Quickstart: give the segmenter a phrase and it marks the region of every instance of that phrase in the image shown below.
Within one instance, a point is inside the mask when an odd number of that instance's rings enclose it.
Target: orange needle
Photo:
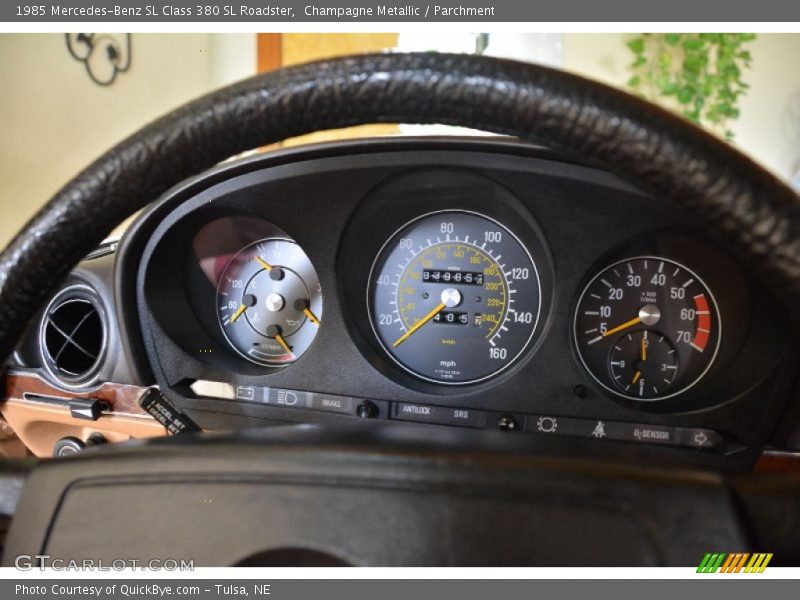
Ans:
[[[609,330],[602,334],[602,337],[606,337],[613,334],[633,326],[641,322],[641,317],[637,317],[624,323]]]
[[[279,333],[277,333],[274,338],[283,348],[287,353],[292,354],[292,351],[290,347],[283,336]]]
[[[235,312],[232,316],[230,322],[231,324],[236,322],[237,319],[244,313],[247,308],[247,306],[243,304],[235,311]]]
[[[303,312],[309,320],[319,328],[320,324],[319,320],[307,306],[306,308],[304,308]]]
[[[273,267],[268,263],[258,256],[255,256],[254,259],[257,262],[265,269],[268,271],[271,271]]]
[[[394,342],[393,347],[397,347],[398,346],[407,339],[447,306],[443,302],[439,304],[405,333],[398,340]]]
[[[647,358],[647,342],[646,344],[647,336],[647,332],[645,331],[642,338],[641,343],[641,360],[646,362]]]
[[[636,384],[639,379],[641,378],[641,372],[639,371],[637,371],[634,376],[632,383],[632,385]]]

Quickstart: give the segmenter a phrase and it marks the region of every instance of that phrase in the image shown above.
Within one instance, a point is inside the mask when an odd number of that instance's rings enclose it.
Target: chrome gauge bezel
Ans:
[[[298,251],[303,254],[308,262],[308,266],[313,277],[313,281],[307,281],[301,277],[301,281],[312,298],[316,295],[309,286],[318,286],[317,294],[319,301],[316,310],[317,317],[322,318],[323,296],[319,277],[313,264],[301,246],[293,238],[282,236],[271,236],[250,242],[232,255],[220,272],[220,277],[215,289],[215,302],[218,306],[223,278],[231,266],[243,253],[248,252],[256,245],[273,242],[281,242],[295,245]],[[304,356],[312,346],[315,340],[317,332],[312,335],[310,340],[303,350],[292,360],[283,362],[266,360],[258,360],[242,351],[230,337],[222,320],[219,311],[215,310],[217,323],[220,331],[229,348],[239,356],[251,363],[263,368],[276,369],[281,369],[294,364]],[[254,332],[258,335],[264,337],[260,332]]]
[[[715,363],[719,353],[723,337],[723,319],[715,295],[705,279],[681,262],[677,260],[663,256],[647,254],[627,257],[605,265],[597,271],[593,277],[585,284],[574,306],[572,321],[573,347],[583,369],[601,388],[619,398],[640,403],[654,404],[677,397],[682,395],[703,381]],[[623,264],[641,260],[663,261],[674,265],[685,271],[701,284],[708,294],[716,317],[717,337],[715,346],[710,359],[703,370],[688,384],[668,394],[650,398],[629,394],[608,385],[598,377],[588,365],[583,355],[582,346],[586,344],[579,339],[578,324],[579,313],[585,297],[594,284],[607,272]]]
[[[542,310],[543,292],[539,268],[529,249],[516,233],[498,220],[478,211],[455,208],[432,211],[420,215],[408,221],[394,230],[388,238],[383,242],[371,263],[366,284],[365,299],[368,321],[372,334],[385,355],[404,372],[419,380],[441,386],[452,388],[478,384],[493,379],[519,362],[530,348],[539,328]],[[492,223],[510,235],[515,243],[522,249],[533,270],[536,286],[538,291],[535,315],[529,334],[522,347],[499,368],[484,376],[463,381],[450,381],[429,377],[412,369],[399,360],[386,345],[375,326],[375,316],[372,309],[371,295],[373,286],[373,277],[377,266],[388,246],[397,239],[400,233],[420,221],[444,214],[462,214],[480,218]]]

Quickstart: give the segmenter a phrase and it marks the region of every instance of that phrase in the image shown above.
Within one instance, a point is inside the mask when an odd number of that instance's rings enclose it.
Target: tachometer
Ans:
[[[538,271],[531,255],[519,239],[506,227],[483,215],[461,211],[442,211],[418,218],[397,231],[382,248],[371,269],[368,296],[370,321],[376,336],[388,355],[403,369],[424,380],[447,384],[469,384],[490,378],[509,366],[521,355],[532,339],[539,318],[541,295]]]
[[[712,365],[721,339],[721,322],[715,299],[701,278],[685,266],[665,258],[648,256],[627,259],[611,265],[593,278],[580,297],[575,318],[574,336],[580,359],[594,379],[609,391],[627,398],[650,401],[665,399],[681,393],[700,381]]]
[[[320,284],[315,269],[304,252],[294,241],[274,238],[259,241],[245,247],[229,261],[220,277],[217,295],[219,322],[223,333],[233,349],[247,359],[258,364],[270,366],[283,366],[294,361],[307,351],[315,337],[322,317],[322,297]]]

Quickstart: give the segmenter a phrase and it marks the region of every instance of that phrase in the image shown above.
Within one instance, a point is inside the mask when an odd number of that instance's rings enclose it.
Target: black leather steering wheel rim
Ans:
[[[57,193],[16,236],[0,256],[0,365],[9,357],[32,318],[77,263],[126,218],[181,181],[239,152],[315,131],[376,122],[436,123],[464,126],[551,144],[563,149],[600,159],[611,170],[647,187],[659,196],[689,209],[710,229],[722,235],[754,273],[789,305],[800,300],[800,201],[794,191],[734,148],[676,116],[618,90],[564,72],[530,64],[479,56],[422,53],[370,55],[319,62],[257,76],[200,98],[151,123],[104,154]]]

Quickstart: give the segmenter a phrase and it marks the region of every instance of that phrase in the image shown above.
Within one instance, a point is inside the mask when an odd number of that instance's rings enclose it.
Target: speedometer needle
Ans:
[[[406,340],[447,306],[444,302],[443,302],[438,305],[394,342],[393,347],[397,347]]]
[[[608,330],[602,334],[602,337],[606,337],[623,330],[633,326],[641,322],[641,317],[637,317]]]

